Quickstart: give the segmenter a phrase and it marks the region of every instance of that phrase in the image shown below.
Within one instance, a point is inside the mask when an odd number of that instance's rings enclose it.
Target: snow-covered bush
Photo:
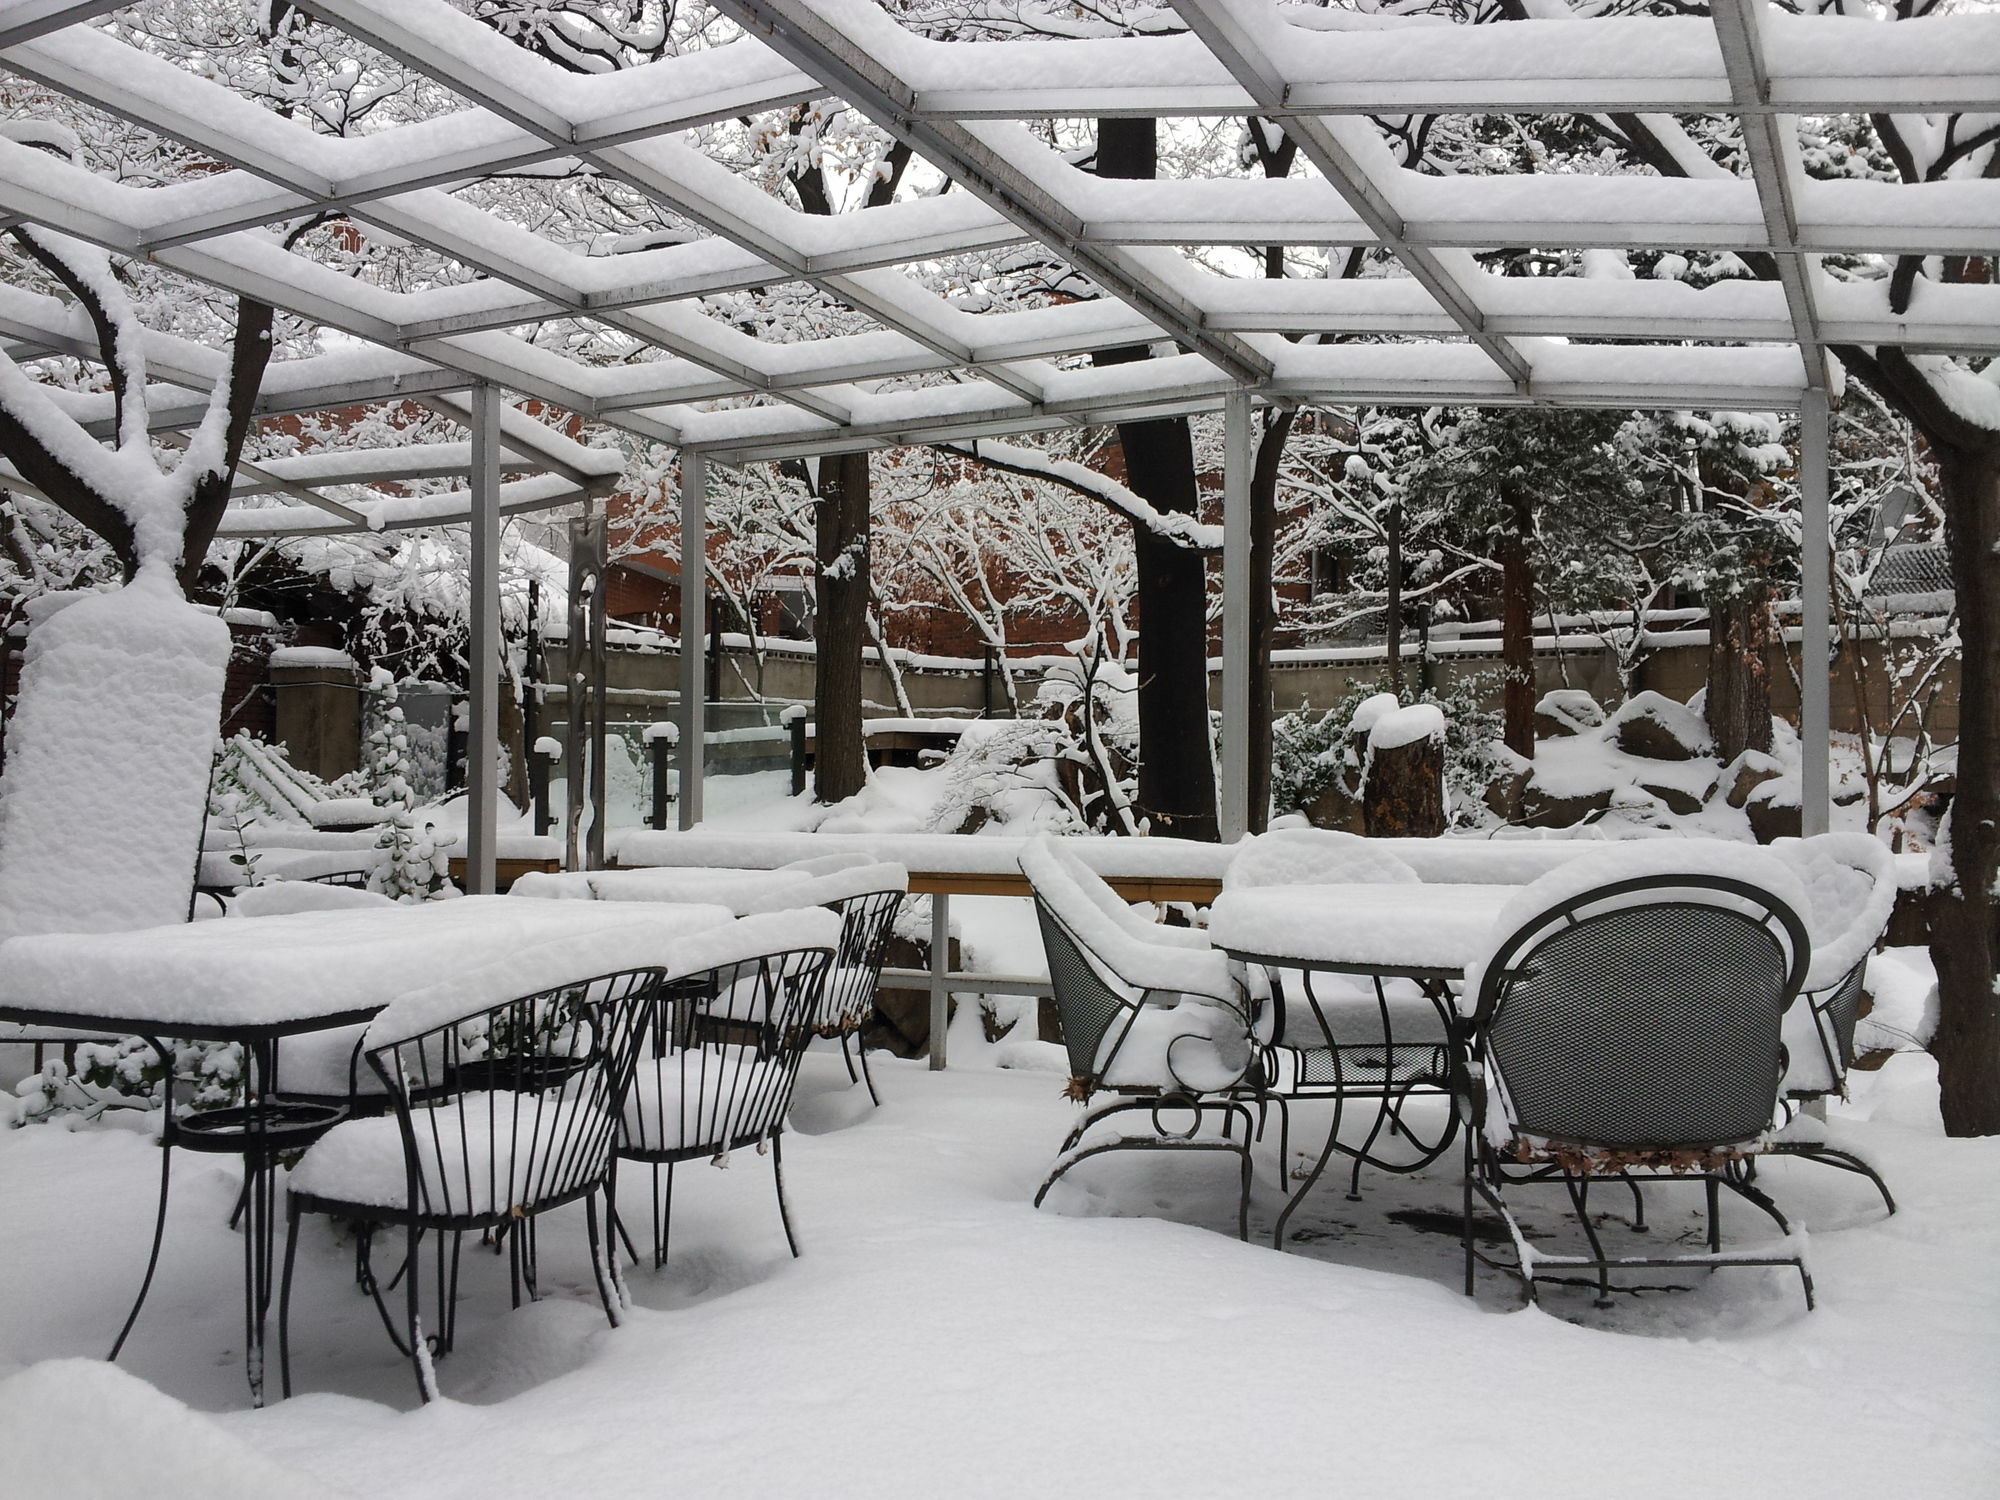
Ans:
[[[378,860],[370,875],[369,888],[401,902],[428,900],[445,888],[449,857],[428,828],[420,826],[413,816],[414,796],[410,779],[409,744],[395,678],[379,666],[373,670],[370,690],[375,699],[376,721],[364,747],[364,768],[372,802],[390,812],[377,842]]]

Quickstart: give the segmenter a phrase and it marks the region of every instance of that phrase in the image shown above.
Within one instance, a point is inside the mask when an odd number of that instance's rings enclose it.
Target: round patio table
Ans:
[[[1259,887],[1223,892],[1211,908],[1209,939],[1235,962],[1261,969],[1270,981],[1273,1030],[1268,1049],[1275,1094],[1285,1099],[1325,1099],[1335,1107],[1325,1142],[1300,1186],[1289,1197],[1273,1231],[1281,1249],[1287,1225],[1337,1152],[1355,1161],[1348,1197],[1357,1198],[1361,1166],[1392,1172],[1416,1172],[1440,1158],[1457,1137],[1469,1038],[1453,989],[1488,947],[1496,920],[1521,887],[1481,884],[1340,883]],[[1408,1098],[1441,1095],[1449,1101],[1444,1126],[1434,1141],[1419,1139],[1402,1117]],[[1286,986],[1292,976],[1319,1035],[1289,1040],[1286,1035]],[[1374,1101],[1377,1114],[1360,1146],[1345,1146],[1340,1139],[1348,1105],[1357,1099]],[[1385,1130],[1416,1146],[1416,1160],[1387,1158],[1375,1152]],[[1390,988],[1398,980],[1414,983],[1420,1002],[1399,1001]],[[1368,993],[1357,999],[1350,984],[1327,985],[1324,975],[1359,981]]]
[[[515,953],[578,937],[576,980],[598,973],[589,940],[637,928],[665,942],[733,919],[724,907],[518,901],[492,895],[426,903],[207,921],[126,932],[20,936],[0,944],[0,1021],[140,1037],[171,1067],[171,1039],[241,1044],[244,1052],[243,1103],[177,1118],[170,1101],[163,1120],[159,1204],[145,1276],[109,1357],[116,1359],[150,1290],[164,1233],[173,1148],[240,1155],[243,1160],[245,1371],[254,1405],[263,1405],[266,1319],[272,1292],[276,1166],[347,1116],[345,1105],[287,1098],[276,1086],[282,1040],[365,1023],[398,996],[449,980]]]

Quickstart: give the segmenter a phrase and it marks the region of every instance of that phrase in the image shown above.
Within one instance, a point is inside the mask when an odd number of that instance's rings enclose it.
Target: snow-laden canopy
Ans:
[[[1893,25],[1714,0],[1711,16],[1528,19],[1476,26],[1244,0],[1173,0],[1176,35],[940,41],[865,0],[723,0],[739,32],[640,66],[586,74],[562,67],[440,0],[309,0],[306,11],[448,90],[455,108],[349,136],[328,134],[97,24],[113,0],[0,0],[0,65],[194,150],[220,168],[149,187],[111,181],[30,142],[0,138],[0,212],[267,302],[322,331],[330,352],[271,365],[261,414],[442,395],[485,381],[597,424],[736,461],[1217,409],[1233,388],[1271,402],[1789,408],[1827,384],[1833,343],[1969,354],[2000,349],[2000,286],[1923,281],[1899,313],[1888,281],[1828,276],[1823,254],[1984,256],[2000,221],[2000,181],[1977,177],[1915,183],[1809,179],[1800,162],[1798,115],[1991,111],[2000,62],[2000,13],[1943,14]],[[1371,116],[1588,113],[1737,116],[1742,175],[1702,159],[1683,176],[1504,171],[1445,177],[1400,166]],[[798,211],[705,147],[701,126],[829,97],[841,99],[910,148],[951,187],[830,216]],[[1032,124],[1076,117],[1207,115],[1280,119],[1311,170],[1285,178],[1104,179],[1072,165]],[[470,183],[570,163],[696,227],[682,243],[593,255],[465,191]],[[1012,311],[972,311],[928,286],[917,268],[942,256],[1039,246],[1105,295]],[[1474,253],[1494,247],[1725,251],[1771,258],[1775,280],[1634,279],[1615,253],[1606,276],[1497,276]],[[307,238],[288,248],[272,228],[324,210],[457,263],[465,279],[405,290],[346,273]],[[811,287],[868,325],[780,343],[728,322],[699,299],[786,282]],[[1386,249],[1404,274],[1348,279],[1230,277],[1211,270],[1200,248],[1269,245]],[[516,413],[505,444],[537,477],[512,480],[505,502],[526,509],[603,476],[610,456]],[[154,428],[197,420],[219,356],[193,342],[149,333]],[[85,345],[89,331],[63,301],[19,289],[0,291],[0,333],[16,358]],[[331,454],[247,469],[240,487],[284,492],[353,478]],[[554,317],[614,334],[633,356],[613,362],[529,339],[527,327]],[[412,500],[407,525],[464,514],[463,495]],[[224,531],[296,525],[299,512],[236,509]],[[1157,357],[1095,369],[1073,356],[1138,343]],[[442,452],[398,455],[427,473],[452,468]]]

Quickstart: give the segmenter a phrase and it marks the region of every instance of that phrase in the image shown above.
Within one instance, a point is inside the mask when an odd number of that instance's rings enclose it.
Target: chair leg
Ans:
[[[1897,1212],[1897,1205],[1885,1181],[1873,1167],[1858,1155],[1817,1142],[1781,1142],[1772,1148],[1774,1154],[1787,1155],[1813,1161],[1866,1177],[1874,1186],[1883,1200],[1888,1214],[1892,1216]]]
[[[1609,1308],[1612,1304],[1609,1270],[1603,1245],[1589,1214],[1588,1205],[1589,1180],[1565,1172],[1563,1179],[1581,1228],[1590,1247],[1593,1259],[1597,1262],[1596,1270],[1598,1287],[1594,1305],[1599,1308]]]
[[[435,1369],[430,1348],[424,1337],[419,1299],[422,1228],[412,1223],[407,1229],[404,1273],[406,1297],[406,1329],[409,1353],[412,1360],[421,1400],[427,1404],[438,1397]]]
[[[610,1324],[614,1329],[620,1326],[620,1298],[614,1295],[614,1275],[604,1238],[600,1231],[597,1201],[597,1195],[593,1192],[585,1196],[586,1221],[588,1245],[601,1301]]]
[[[289,1313],[301,1216],[298,1206],[288,1195],[286,1245],[281,1278],[278,1314],[278,1340],[281,1393],[288,1400],[292,1393],[291,1375],[289,1361]]]
[[[1719,1179],[1710,1174],[1705,1180],[1708,1249],[1711,1254],[1719,1254],[1721,1248]]]
[[[1476,1293],[1476,1264],[1474,1246],[1474,1196],[1472,1180],[1474,1161],[1470,1130],[1467,1130],[1463,1156],[1461,1242],[1464,1265],[1464,1291],[1466,1296],[1473,1297]]]
[[[779,1211],[792,1256],[798,1259],[800,1252],[789,1210],[782,1168],[782,1134],[774,1134],[770,1139],[771,1152]]]
[[[161,1173],[155,1224],[147,1265],[141,1286],[107,1358],[110,1362],[117,1359],[147,1298],[156,1271],[167,1219],[172,1148],[167,1133],[172,1128],[171,1121],[165,1121],[161,1143]],[[171,1109],[171,1097],[166,1106]]]
[[[664,1267],[669,1256],[673,1191],[675,1164],[669,1161],[665,1166],[665,1184],[663,1193],[660,1182],[660,1164],[653,1165],[653,1231],[654,1267],[656,1271]]]
[[[850,1077],[850,1085],[860,1081],[855,1062],[849,1046],[849,1034],[843,1030],[838,1035],[839,1042],[844,1062]]]
[[[881,1102],[868,1060],[867,1050],[858,1033],[854,1033],[854,1050],[858,1056],[863,1080],[866,1084],[873,1106],[879,1107]]]
[[[1634,1232],[1643,1233],[1649,1230],[1646,1215],[1645,1205],[1639,1181],[1628,1173],[1621,1174],[1631,1193],[1634,1204],[1634,1215],[1630,1225]]]

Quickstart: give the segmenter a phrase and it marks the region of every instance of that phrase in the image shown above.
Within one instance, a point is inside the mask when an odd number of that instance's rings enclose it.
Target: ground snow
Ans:
[[[803,1259],[786,1255],[763,1161],[738,1152],[729,1170],[681,1169],[672,1260],[666,1272],[627,1270],[636,1306],[610,1331],[594,1301],[577,1210],[541,1232],[547,1301],[510,1312],[503,1258],[467,1253],[459,1346],[440,1378],[451,1401],[419,1412],[406,1366],[353,1286],[351,1246],[311,1222],[300,1256],[294,1360],[303,1395],[260,1412],[243,1411],[236,1240],[226,1229],[235,1177],[216,1159],[178,1178],[160,1278],[125,1365],[178,1400],[228,1415],[184,1418],[159,1442],[124,1448],[126,1410],[88,1389],[32,1409],[36,1428],[72,1435],[70,1480],[58,1493],[84,1493],[93,1439],[120,1433],[129,1480],[242,1443],[287,1474],[262,1494],[307,1494],[311,1482],[414,1499],[560,1493],[1012,1497],[1081,1486],[1095,1493],[1323,1494],[1336,1461],[1343,1492],[1423,1496],[1463,1489],[1489,1498],[1730,1496],[1808,1488],[1816,1497],[1986,1493],[2000,1447],[2000,1205],[1983,1187],[2000,1170],[2000,1141],[1946,1141],[1936,1132],[1935,1090],[1925,1058],[1900,1058],[1830,1128],[1885,1167],[1904,1211],[1889,1221],[1844,1173],[1774,1161],[1761,1176],[1782,1203],[1808,1225],[1822,1306],[1809,1316],[1788,1273],[1738,1270],[1594,1313],[1584,1292],[1546,1294],[1555,1316],[1486,1277],[1476,1303],[1459,1295],[1451,1237],[1412,1226],[1455,1208],[1451,1174],[1401,1181],[1364,1174],[1364,1203],[1324,1185],[1295,1224],[1297,1254],[1235,1242],[1227,1162],[1133,1156],[1086,1162],[1038,1213],[1027,1204],[1071,1116],[1060,1078],[876,1061],[886,1104],[871,1112],[833,1058],[811,1056],[796,1116],[821,1134],[793,1135],[785,1148]],[[115,1129],[0,1133],[0,1257],[15,1294],[0,1302],[0,1376],[9,1362],[102,1352],[142,1261],[155,1156],[139,1135]],[[1657,1238],[1688,1232],[1684,1197],[1652,1193]],[[202,1494],[250,1493],[230,1486],[256,1469],[210,1464]],[[1252,1220],[1267,1235],[1275,1204],[1267,1189]],[[90,1203],[93,1233],[77,1235],[76,1202]]]

